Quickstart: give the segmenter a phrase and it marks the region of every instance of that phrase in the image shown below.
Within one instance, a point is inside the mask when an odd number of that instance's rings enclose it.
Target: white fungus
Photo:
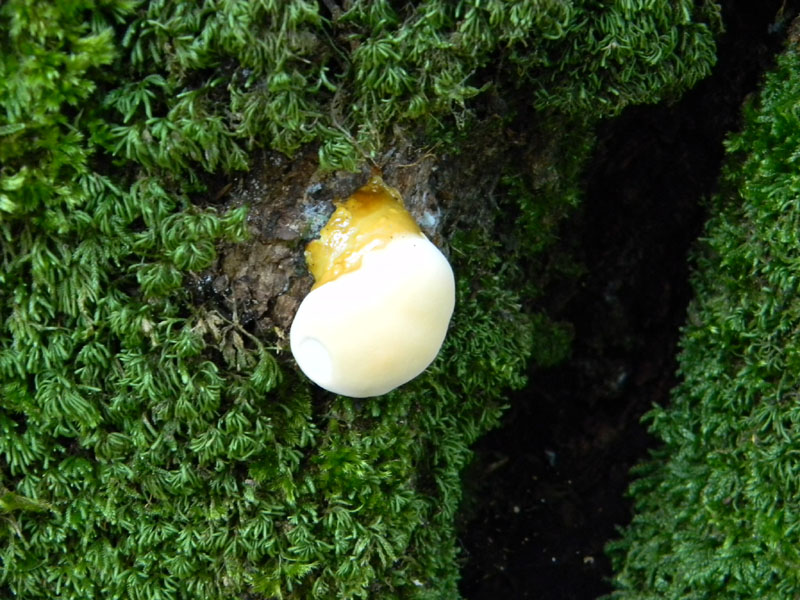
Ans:
[[[398,193],[376,176],[338,208],[319,240],[308,246],[307,259],[318,283],[300,305],[290,330],[291,350],[301,370],[318,385],[337,394],[353,397],[379,396],[418,376],[435,359],[444,340],[455,303],[455,288],[453,272],[446,258],[421,232],[403,207]]]

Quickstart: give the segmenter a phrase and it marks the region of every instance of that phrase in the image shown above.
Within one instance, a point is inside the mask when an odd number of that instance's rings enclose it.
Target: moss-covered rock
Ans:
[[[800,440],[797,392],[800,381],[800,302],[798,296],[800,245],[798,223],[800,216],[800,126],[796,112],[800,101],[800,59],[795,28],[790,47],[767,78],[759,99],[746,107],[744,130],[727,141],[728,163],[722,182],[722,191],[714,200],[704,242],[698,251],[694,285],[696,294],[683,335],[680,359],[680,382],[668,407],[655,407],[648,415],[652,431],[663,442],[651,461],[638,468],[638,481],[630,488],[636,506],[633,522],[609,548],[616,570],[616,591],[609,597],[621,600],[680,599],[796,598],[800,584],[798,567],[800,512],[796,455]]]

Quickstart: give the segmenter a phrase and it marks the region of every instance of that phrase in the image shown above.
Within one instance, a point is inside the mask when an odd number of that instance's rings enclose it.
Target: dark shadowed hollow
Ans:
[[[465,478],[466,491],[461,528],[463,561],[461,591],[466,600],[516,599],[563,600],[595,599],[611,591],[611,566],[602,549],[630,519],[630,503],[624,493],[630,482],[629,471],[655,443],[639,420],[653,403],[667,403],[675,378],[679,333],[692,292],[689,282],[690,247],[701,234],[705,219],[704,200],[713,194],[721,165],[725,133],[738,129],[742,104],[754,91],[779,50],[799,2],[735,0],[724,4],[725,33],[718,43],[718,61],[713,74],[675,104],[633,108],[602,126],[586,175],[582,210],[564,226],[558,250],[582,265],[584,274],[576,284],[564,282],[543,293],[551,317],[574,324],[572,356],[560,366],[531,372],[528,387],[513,397],[502,427],[477,443],[476,457]]]

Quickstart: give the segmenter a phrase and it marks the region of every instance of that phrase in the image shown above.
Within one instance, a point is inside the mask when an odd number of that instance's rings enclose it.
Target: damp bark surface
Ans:
[[[532,126],[511,145],[499,133],[502,119],[491,117],[476,122],[470,136],[459,147],[460,152],[432,151],[420,143],[397,140],[371,166],[367,164],[358,173],[318,171],[317,147],[309,146],[290,159],[276,152],[263,151],[256,156],[251,169],[210,187],[214,192],[209,203],[227,210],[245,205],[248,209],[248,240],[243,243],[221,245],[213,266],[195,276],[191,286],[195,302],[285,350],[289,328],[299,305],[311,288],[313,279],[306,265],[303,248],[317,236],[337,206],[368,181],[372,168],[380,171],[385,182],[399,191],[406,207],[425,235],[447,255],[449,251],[449,239],[455,232],[492,224],[497,207],[492,200],[505,165],[520,153],[535,159],[543,144]]]
[[[655,445],[640,417],[655,403],[667,404],[676,376],[679,333],[692,292],[689,280],[690,251],[706,219],[702,201],[713,193],[722,162],[724,134],[737,129],[742,106],[778,53],[797,3],[739,1],[728,3],[723,13],[727,32],[719,42],[718,63],[712,75],[673,106],[636,107],[600,127],[596,151],[586,174],[584,204],[575,218],[564,224],[558,251],[581,263],[585,274],[576,282],[557,282],[543,294],[549,316],[573,323],[575,334],[571,357],[558,367],[532,371],[529,386],[511,399],[503,426],[476,444],[476,458],[465,476],[466,497],[460,526],[463,557],[461,593],[468,600],[507,598],[548,600],[597,598],[611,591],[612,568],[602,549],[631,518],[631,504],[625,493],[631,479],[630,470]]]

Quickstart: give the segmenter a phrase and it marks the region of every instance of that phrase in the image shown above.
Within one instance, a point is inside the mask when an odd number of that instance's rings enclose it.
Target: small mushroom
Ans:
[[[316,282],[298,309],[290,330],[290,348],[301,370],[318,385],[334,393],[357,398],[382,395],[411,380],[427,368],[440,350],[454,309],[455,289],[453,272],[446,258],[424,235],[405,207],[398,191],[386,185],[378,174],[374,174],[369,181],[338,206],[317,240],[311,241],[306,250],[306,260]]]

